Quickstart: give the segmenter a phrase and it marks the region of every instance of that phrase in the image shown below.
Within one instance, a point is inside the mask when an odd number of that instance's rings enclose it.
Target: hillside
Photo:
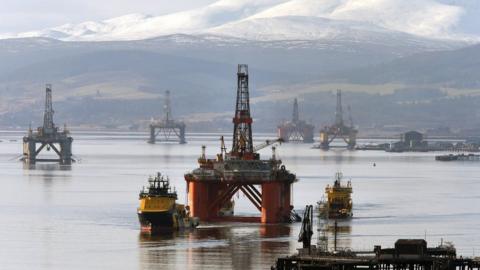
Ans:
[[[337,49],[314,48],[316,43],[290,51],[290,43],[251,43],[241,40],[234,40],[245,44],[240,47],[221,47],[218,42],[209,43],[213,37],[205,38],[202,43],[189,41],[199,38],[175,35],[169,38],[132,42],[95,43],[91,44],[53,41],[41,39],[8,41],[8,50],[1,50],[4,55],[15,48],[7,62],[1,64],[0,86],[2,90],[0,97],[0,126],[27,126],[30,122],[39,123],[42,114],[44,83],[54,83],[55,106],[59,123],[67,122],[72,125],[119,126],[145,125],[151,117],[161,117],[164,91],[168,89],[172,91],[175,118],[184,118],[192,129],[204,131],[230,127],[235,92],[236,66],[247,55],[251,76],[252,105],[257,130],[270,131],[283,119],[289,119],[292,100],[295,96],[300,98],[305,118],[318,126],[328,123],[333,117],[335,101],[333,91],[341,87],[345,93],[345,104],[351,104],[354,121],[362,127],[402,124],[411,127],[433,127],[449,125],[460,129],[480,123],[476,116],[479,112],[478,58],[479,46],[436,52],[426,51],[398,58],[389,50],[379,59],[380,53],[374,50],[355,51],[349,54]],[[33,41],[43,46],[28,46]],[[28,55],[38,56],[34,61]],[[222,45],[234,44],[230,40]],[[360,59],[352,64],[351,59]],[[278,47],[268,48],[271,44]]]
[[[470,47],[457,50],[451,50],[435,52],[429,52],[408,56],[385,63],[339,73],[335,75],[339,80],[343,80],[351,83],[370,84],[396,83],[399,82],[409,84],[432,84],[440,87],[459,88],[480,88],[480,45],[475,45]],[[333,78],[329,75],[328,78]]]

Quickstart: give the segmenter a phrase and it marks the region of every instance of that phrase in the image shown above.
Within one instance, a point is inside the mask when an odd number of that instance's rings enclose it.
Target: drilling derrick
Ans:
[[[241,158],[253,158],[252,126],[252,119],[250,115],[249,95],[248,74],[248,65],[239,65],[237,75],[237,93],[235,117],[233,119],[234,129],[231,155]]]
[[[72,150],[71,152],[73,138],[69,136],[69,132],[65,127],[63,131],[61,131],[54,125],[53,116],[54,112],[52,102],[52,88],[50,84],[47,84],[46,89],[46,93],[43,126],[37,128],[35,132],[30,129],[27,135],[23,139],[23,161],[30,164],[34,164],[37,162],[57,162],[61,164],[67,165],[72,163]],[[45,148],[49,151],[53,149],[58,158],[39,158],[38,156]],[[39,144],[40,148],[37,148],[37,144]]]
[[[336,108],[335,117],[335,123],[332,125],[323,127],[320,132],[320,149],[330,149],[330,143],[334,141],[337,138],[341,138],[347,144],[347,148],[351,150],[355,148],[356,142],[356,138],[358,131],[354,128],[352,120],[349,126],[345,125],[343,118],[343,112],[341,94],[341,90],[337,90]],[[350,114],[350,120],[352,119]]]
[[[298,122],[299,120],[299,116],[298,101],[296,97],[294,100],[294,101],[292,117],[292,122]]]
[[[291,195],[292,184],[296,181],[296,176],[285,169],[281,160],[277,159],[274,150],[271,158],[266,160],[260,159],[259,150],[277,143],[281,143],[283,139],[269,140],[260,145],[253,146],[252,129],[252,118],[250,113],[248,75],[248,65],[239,65],[237,73],[237,96],[235,110],[232,147],[230,152],[225,153],[225,145],[222,137],[220,150],[215,159],[208,159],[205,154],[205,146],[202,147],[202,154],[198,160],[199,167],[184,175],[188,189],[188,204],[192,215],[203,221],[240,221],[270,223],[288,222],[297,219],[296,216],[292,216]],[[242,192],[261,213],[260,217],[247,217],[225,216],[221,210],[225,208],[225,204],[229,204],[236,192]]]
[[[158,141],[162,141],[166,142],[174,140],[172,137],[177,137],[180,144],[186,143],[185,136],[185,124],[182,122],[173,120],[170,99],[170,91],[167,90],[165,94],[164,112],[164,116],[162,120],[158,121],[152,120],[149,126],[150,130],[150,137],[148,143],[154,144]],[[158,136],[161,136],[161,138],[157,139]]]
[[[343,111],[341,97],[341,90],[337,90],[336,108],[335,117],[335,125],[338,126],[342,126],[343,124]]]
[[[309,124],[302,120],[300,120],[299,113],[298,102],[296,97],[294,100],[293,107],[292,120],[288,122],[283,123],[282,125],[278,126],[278,134],[280,138],[287,142],[290,141],[302,141],[305,143],[313,143],[313,136],[314,126]]]
[[[51,85],[47,85],[46,91],[45,108],[44,114],[43,131],[44,134],[52,134],[55,130],[55,126],[53,122],[53,114],[54,114],[52,102],[52,94]]]

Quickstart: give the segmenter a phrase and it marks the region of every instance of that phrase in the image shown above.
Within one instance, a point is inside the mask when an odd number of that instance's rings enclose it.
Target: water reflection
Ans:
[[[317,246],[322,249],[327,251],[342,250],[352,249],[352,234],[351,236],[352,229],[351,220],[332,220],[319,218],[317,221]]]
[[[352,150],[344,149],[340,149],[342,148],[338,149],[331,149],[327,151],[323,150],[321,150],[320,160],[323,161],[331,161],[331,160],[336,164],[341,164],[346,162],[349,163],[353,162],[355,159],[354,153]]]
[[[179,232],[175,230],[171,230],[169,231],[165,231],[154,235],[146,233],[140,233],[139,238],[139,243],[141,244],[142,250],[140,255],[141,261],[141,269],[150,269],[149,265],[171,265],[176,262],[170,260],[174,258],[166,254],[169,254],[165,252],[164,247],[168,246],[169,243],[173,243],[174,239],[178,236]]]
[[[72,166],[70,165],[62,165],[54,163],[50,163],[34,164],[27,163],[23,162],[23,170],[26,171],[32,170],[49,171],[54,171],[58,170],[59,171],[70,171],[72,170]]]
[[[72,170],[72,166],[68,165],[62,165],[51,163],[32,164],[28,164],[24,163],[23,166],[24,171],[23,172],[24,174],[32,184],[41,184],[45,201],[50,202],[52,199],[53,194],[52,191],[56,182],[64,183],[66,179],[70,181],[72,176],[70,172]]]
[[[141,234],[139,238],[140,252],[140,269],[203,269],[207,268],[214,269],[268,269],[272,265],[279,253],[289,254],[291,230],[290,225],[260,225],[231,224],[223,226],[214,226],[202,227],[189,231],[171,232],[159,235],[147,235]]]

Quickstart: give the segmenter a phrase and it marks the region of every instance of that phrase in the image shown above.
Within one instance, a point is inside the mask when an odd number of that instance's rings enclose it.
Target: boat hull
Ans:
[[[328,217],[331,219],[345,219],[350,218],[353,216],[352,211],[352,207],[351,202],[347,202],[349,203],[338,204],[334,204],[328,205]]]
[[[331,219],[347,219],[352,218],[353,214],[350,212],[346,212],[336,211],[338,212],[331,211],[333,212],[329,212],[328,217]]]
[[[138,211],[138,216],[142,231],[152,231],[162,229],[173,229],[178,227],[171,212],[166,211],[148,212]]]
[[[194,228],[198,226],[199,222],[197,218],[185,217],[177,214],[179,213],[164,211],[152,211],[146,212],[138,211],[138,216],[141,227],[141,232],[153,232],[170,230],[174,230],[186,228]]]

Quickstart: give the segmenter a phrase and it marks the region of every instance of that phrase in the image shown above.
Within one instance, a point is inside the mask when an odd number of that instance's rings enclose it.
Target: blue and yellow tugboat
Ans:
[[[157,176],[148,178],[149,186],[143,188],[139,195],[140,205],[137,211],[142,231],[145,232],[152,232],[163,229],[195,228],[199,224],[198,219],[190,217],[188,209],[185,205],[176,203],[177,197],[176,191],[171,189],[168,178],[163,177],[159,172]]]

